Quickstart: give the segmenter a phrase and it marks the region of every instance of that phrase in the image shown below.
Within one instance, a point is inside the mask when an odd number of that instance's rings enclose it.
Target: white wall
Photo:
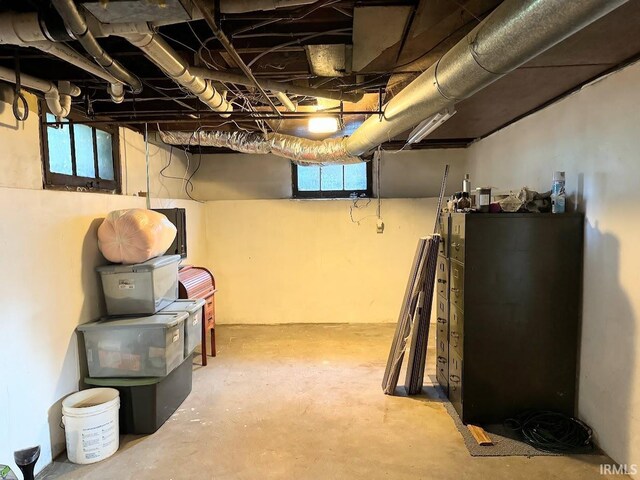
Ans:
[[[418,239],[432,232],[435,218],[436,199],[393,199],[383,201],[384,234],[376,234],[375,202],[354,211],[352,216],[361,223],[352,223],[349,210],[353,202],[342,200],[311,201],[276,200],[213,201],[206,204],[208,243],[208,263],[215,274],[219,290],[216,301],[217,319],[220,323],[364,323],[396,321]]]
[[[80,374],[75,329],[77,325],[97,318],[104,313],[98,278],[94,272],[94,267],[106,262],[97,249],[96,230],[101,218],[111,210],[145,206],[145,199],[140,197],[42,189],[40,143],[37,110],[33,97],[29,97],[32,114],[26,122],[18,125],[13,118],[10,106],[0,101],[0,203],[3,207],[0,235],[0,267],[4,273],[0,278],[0,295],[2,336],[0,370],[0,463],[12,463],[14,450],[34,445],[42,445],[42,454],[36,467],[40,470],[64,449],[64,432],[59,426],[61,414],[60,400],[79,388]],[[185,166],[183,153],[175,156],[165,173],[177,176],[178,180],[161,178],[158,171],[169,162],[167,150],[151,146],[152,207],[187,207],[189,263],[203,264],[206,259],[204,205],[183,199],[182,179]],[[146,190],[144,144],[140,135],[131,131],[121,130],[124,194]],[[175,197],[179,200],[154,198],[157,196]]]
[[[446,191],[447,196],[462,190],[462,180],[467,172],[467,149],[430,149],[426,150],[404,151],[396,152],[384,151],[380,162],[381,176],[381,197],[386,198],[426,198],[437,197],[440,191],[445,165],[450,165]]]
[[[272,155],[218,154],[212,155],[203,155],[201,167],[194,179],[196,196],[200,199],[209,200],[278,199],[291,198],[292,193],[291,174],[291,162],[284,158]]]
[[[194,178],[196,197],[203,200],[289,199],[292,195],[292,179],[291,162],[281,157],[269,155],[215,154],[202,156],[202,165]],[[461,182],[466,172],[466,154],[464,149],[435,149],[397,152],[383,151],[381,163],[381,197],[386,198],[426,198],[438,196],[445,164],[451,165],[447,192],[451,193],[461,189]]]
[[[584,266],[584,291],[579,383],[579,415],[594,427],[598,443],[616,462],[640,464],[640,263],[637,243],[640,236],[640,215],[637,208],[640,187],[640,63],[636,63],[531,116],[473,145],[469,150],[469,167],[475,182],[516,190],[525,184],[540,191],[549,190],[553,171],[564,170],[567,176],[567,191],[572,200],[586,215]]]
[[[351,200],[291,200],[291,161],[275,156],[230,154],[222,155],[205,155],[195,180],[197,198],[206,199],[208,264],[216,276],[219,293],[217,297],[217,319],[218,323],[375,322],[396,322],[418,238],[432,233],[435,220],[435,197],[439,192],[445,163],[451,166],[447,192],[459,190],[466,166],[465,150],[459,149],[383,152],[381,168],[382,217],[386,227],[383,234],[376,234],[376,201],[359,200],[356,209]]]
[[[205,157],[194,182],[197,188],[190,194],[198,200],[216,200],[205,204],[187,200],[185,180],[197,165],[198,155],[188,157],[180,150],[150,146],[150,172],[152,207],[187,207],[189,263],[210,265],[215,271],[220,287],[218,318],[221,322],[264,323],[297,322],[367,322],[395,320],[418,237],[430,233],[435,212],[433,200],[384,200],[382,209],[386,227],[384,235],[375,234],[375,202],[365,207],[362,200],[352,214],[359,223],[352,223],[349,215],[350,201],[246,200],[290,198],[291,192],[291,163],[278,157],[230,155]],[[142,135],[121,128],[122,195],[43,190],[39,127],[35,97],[27,96],[32,112],[28,120],[20,124],[13,119],[10,106],[0,100],[0,201],[6,207],[0,236],[1,266],[7,274],[0,279],[0,304],[6,308],[1,321],[5,340],[0,376],[4,382],[0,392],[0,462],[10,462],[14,450],[39,443],[43,448],[37,471],[64,449],[64,431],[59,427],[61,399],[79,388],[80,373],[75,326],[97,318],[104,310],[94,267],[105,262],[96,247],[95,234],[100,218],[113,209],[145,207],[145,199],[135,195],[146,190],[145,146]],[[440,155],[433,151],[386,153],[382,163],[383,196],[411,197],[436,193],[444,160],[462,165],[465,156],[461,150],[450,150]],[[405,162],[388,162],[387,158],[406,156]],[[10,89],[0,89],[4,99]]]

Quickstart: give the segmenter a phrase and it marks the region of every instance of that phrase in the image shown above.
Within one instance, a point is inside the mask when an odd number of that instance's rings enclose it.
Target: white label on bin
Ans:
[[[175,332],[173,336],[172,343],[175,343],[180,337],[179,330]]]
[[[123,280],[119,280],[118,287],[120,289],[135,289],[135,281],[131,279],[121,279]]]

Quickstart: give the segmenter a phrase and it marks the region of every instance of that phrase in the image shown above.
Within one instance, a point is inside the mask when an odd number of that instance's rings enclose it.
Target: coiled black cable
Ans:
[[[585,423],[578,419],[559,413],[551,411],[526,411],[521,414],[509,419],[504,422],[505,427],[519,433],[525,442],[539,450],[552,453],[567,454],[588,453],[594,449],[592,438],[592,429]]]

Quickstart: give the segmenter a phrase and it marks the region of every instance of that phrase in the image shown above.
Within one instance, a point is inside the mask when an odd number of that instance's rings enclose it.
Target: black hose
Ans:
[[[552,453],[565,454],[575,454],[591,452],[594,448],[592,437],[592,429],[585,423],[578,419],[554,411],[537,411],[529,410],[509,419],[504,422],[505,427],[520,434],[524,441],[538,450]]]
[[[14,117],[19,121],[26,121],[29,115],[29,106],[24,96],[21,91],[21,86],[20,67],[19,56],[16,52],[15,61],[15,74],[16,78],[15,83],[15,91],[14,98],[12,104],[12,109]],[[22,114],[20,111],[20,103],[22,103]]]
[[[26,121],[29,115],[29,107],[25,97],[21,92],[17,91],[14,96],[12,104],[12,109],[14,117],[19,121]],[[20,107],[20,106],[22,106],[22,113]]]

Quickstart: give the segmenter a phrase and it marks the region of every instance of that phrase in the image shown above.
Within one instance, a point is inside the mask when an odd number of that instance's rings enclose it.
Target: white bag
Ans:
[[[110,212],[98,229],[98,246],[105,258],[111,262],[129,264],[141,263],[165,253],[175,238],[176,234],[176,227],[161,213],[144,209],[129,209]]]

